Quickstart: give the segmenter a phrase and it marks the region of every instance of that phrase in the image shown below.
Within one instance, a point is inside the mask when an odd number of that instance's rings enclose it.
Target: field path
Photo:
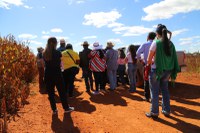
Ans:
[[[75,97],[69,99],[69,104],[75,107],[75,111],[70,114],[64,115],[59,99],[57,96],[58,116],[52,116],[47,94],[41,94],[38,90],[38,84],[36,83],[31,86],[31,94],[28,100],[29,104],[25,105],[19,112],[19,117],[15,117],[15,121],[9,122],[9,131],[12,133],[77,133],[121,133],[150,132],[177,132],[200,133],[200,79],[192,75],[188,75],[187,73],[182,73],[178,75],[178,79],[175,88],[170,88],[171,100],[171,117],[167,118],[160,113],[159,118],[156,120],[150,119],[145,116],[145,112],[149,112],[150,103],[143,101],[143,89],[137,87],[137,93],[131,94],[127,91],[129,87],[118,87],[115,92],[110,92],[108,91],[99,95],[86,94],[83,80],[76,81],[75,84],[76,89],[75,93]],[[80,72],[77,78],[80,79]]]

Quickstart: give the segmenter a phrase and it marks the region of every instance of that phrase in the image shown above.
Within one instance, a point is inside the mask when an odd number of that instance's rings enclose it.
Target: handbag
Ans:
[[[78,74],[80,69],[78,66],[73,68],[75,68],[75,74]],[[75,61],[69,52],[67,51],[66,51],[75,64],[77,63]]]

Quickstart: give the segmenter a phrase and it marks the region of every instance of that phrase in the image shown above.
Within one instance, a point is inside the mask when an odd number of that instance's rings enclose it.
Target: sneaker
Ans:
[[[99,94],[99,91],[96,91],[92,92],[92,94],[97,95]]]
[[[166,111],[162,110],[162,114],[163,114],[167,117],[171,116],[170,115],[170,113]]]
[[[74,111],[74,107],[70,107],[63,112],[65,113],[69,113],[73,111]]]
[[[159,116],[152,113],[146,113],[145,115],[150,118],[157,119],[158,117]]]
[[[58,114],[58,110],[56,109],[57,110],[53,110],[53,115],[54,115]]]
[[[150,100],[146,98],[143,98],[144,101],[149,102],[150,102]]]

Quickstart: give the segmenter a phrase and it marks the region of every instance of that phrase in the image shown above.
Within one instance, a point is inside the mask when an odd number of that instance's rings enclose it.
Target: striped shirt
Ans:
[[[94,50],[93,51],[92,50],[88,56],[91,58],[89,66],[91,71],[96,72],[104,72],[106,68],[106,62],[105,58],[103,58],[101,59],[98,51]]]

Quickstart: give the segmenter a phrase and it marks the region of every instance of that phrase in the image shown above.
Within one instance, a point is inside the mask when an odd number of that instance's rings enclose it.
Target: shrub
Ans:
[[[20,43],[16,42],[14,37],[10,35],[6,37],[3,37],[5,38],[0,37],[0,115],[2,115],[3,111],[5,111],[11,114],[16,113],[20,106],[25,104],[30,92],[29,83],[31,83],[35,77],[37,73],[35,57],[33,53],[30,50],[28,46],[24,43]],[[5,106],[3,106],[4,104],[5,102]]]

